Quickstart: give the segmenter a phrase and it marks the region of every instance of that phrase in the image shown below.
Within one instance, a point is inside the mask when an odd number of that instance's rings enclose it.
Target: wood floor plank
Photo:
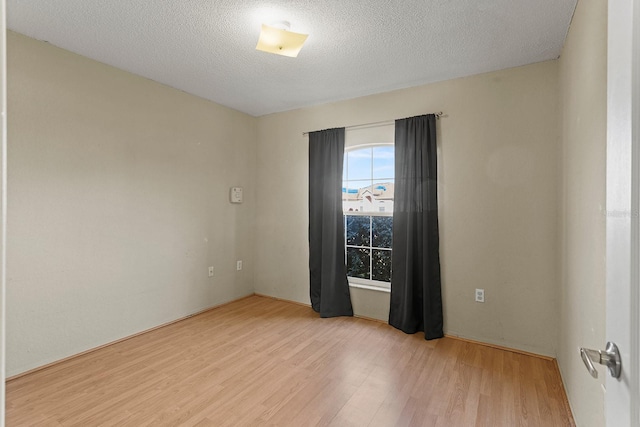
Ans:
[[[421,334],[407,335],[383,323],[354,318],[321,319],[308,307],[264,297],[253,296],[25,375],[7,383],[6,405],[8,426],[302,426],[573,426],[573,420],[565,405],[564,389],[553,361],[449,338],[425,342]]]

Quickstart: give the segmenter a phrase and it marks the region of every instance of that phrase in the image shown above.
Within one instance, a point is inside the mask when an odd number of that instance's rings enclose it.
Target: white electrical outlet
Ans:
[[[214,275],[214,268],[213,266],[209,266],[208,271],[208,275],[209,277],[213,277]]]
[[[485,302],[485,298],[484,289],[476,289],[475,292],[475,301],[478,302],[483,303]]]
[[[242,260],[238,260],[237,263],[236,267],[237,271],[238,271],[242,270],[243,266],[243,264]]]

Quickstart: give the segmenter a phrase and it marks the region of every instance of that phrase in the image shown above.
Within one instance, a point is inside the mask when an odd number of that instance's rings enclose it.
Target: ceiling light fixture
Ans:
[[[269,25],[262,24],[262,28],[256,49],[265,52],[296,58],[306,40],[308,35],[289,31],[291,24],[287,21],[282,21]]]

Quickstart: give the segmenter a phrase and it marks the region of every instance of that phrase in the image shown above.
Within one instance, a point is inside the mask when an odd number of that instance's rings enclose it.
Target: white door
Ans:
[[[640,331],[640,292],[638,288],[640,257],[640,220],[639,216],[640,184],[640,159],[638,135],[640,131],[640,60],[638,36],[640,31],[640,0],[609,0],[608,34],[607,177],[607,238],[606,329],[607,341],[614,342],[619,349],[622,362],[620,379],[612,378],[607,371],[605,402],[606,423],[610,427],[627,426],[640,427],[640,372]]]

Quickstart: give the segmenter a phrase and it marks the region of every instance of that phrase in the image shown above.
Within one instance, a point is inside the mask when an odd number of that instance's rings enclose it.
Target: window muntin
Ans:
[[[394,166],[394,148],[392,144],[379,144],[354,147],[345,151],[342,195],[345,226],[345,252],[348,276],[350,282],[385,288],[390,288],[391,270],[391,245],[393,224]]]

